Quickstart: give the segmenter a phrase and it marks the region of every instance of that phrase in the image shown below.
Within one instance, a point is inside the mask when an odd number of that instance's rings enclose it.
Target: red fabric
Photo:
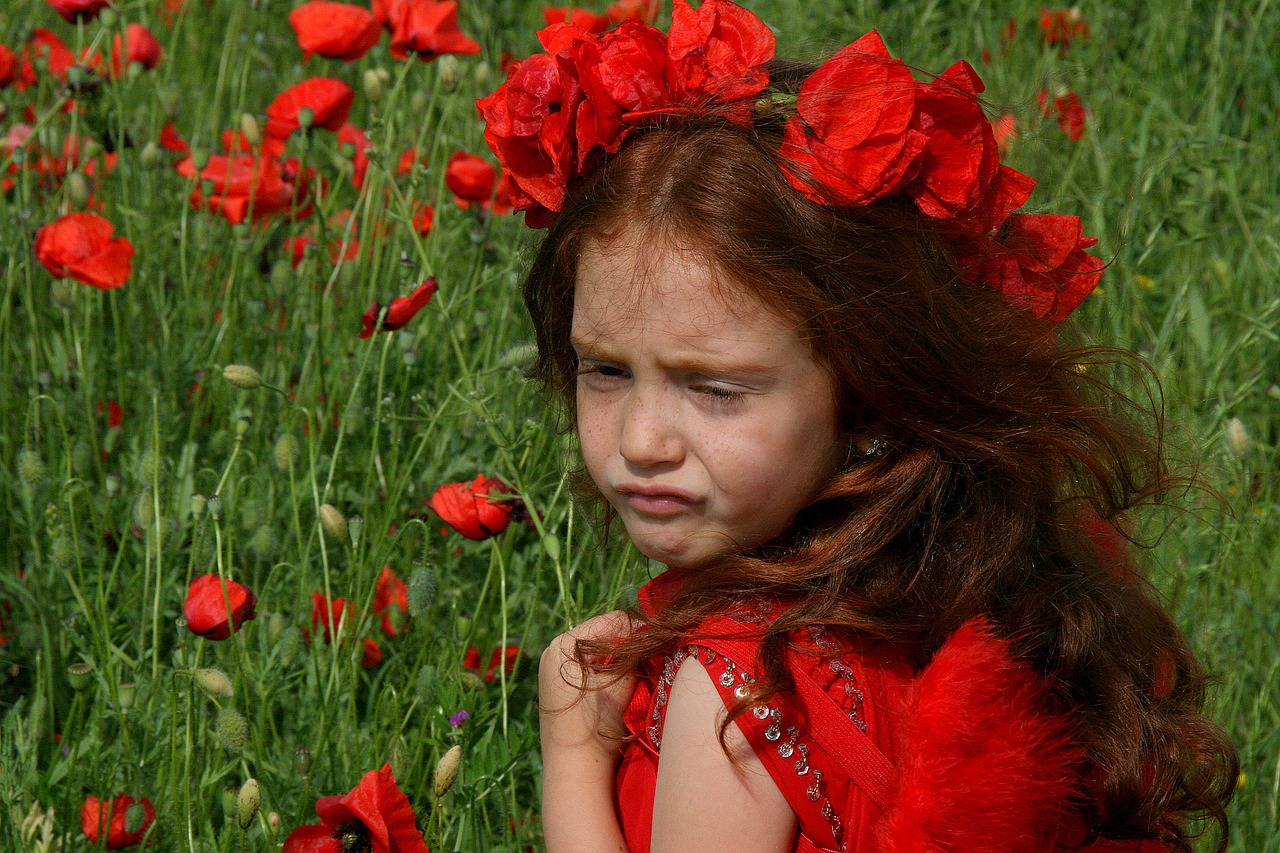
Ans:
[[[955,779],[956,767],[1003,774],[1006,753],[1015,753],[1010,768],[1035,775],[1035,765],[1018,764],[1018,732],[1027,725],[1035,741],[1021,750],[1026,759],[1055,755],[1070,763],[1077,749],[1061,735],[1065,721],[1003,713],[1012,705],[1030,713],[1038,680],[1028,670],[1007,657],[1004,644],[975,619],[938,653],[939,667],[916,673],[889,644],[868,641],[833,657],[819,652],[837,648],[831,639],[804,630],[794,634],[790,664],[799,684],[811,679],[814,685],[771,697],[760,717],[751,709],[734,720],[799,818],[794,853],[843,850],[865,853],[947,853],[962,850],[1023,850],[1018,844],[1001,846],[997,824],[982,824],[1017,791],[1018,783],[1004,785],[996,804],[974,822],[969,812],[986,808],[990,783],[984,779]],[[642,670],[624,718],[630,736],[616,776],[617,809],[630,853],[648,853],[662,728],[670,686],[680,662],[696,653],[729,709],[738,702],[734,692],[757,675],[754,650],[759,647],[760,630],[723,617],[712,617],[697,628],[677,655],[653,660]],[[823,734],[814,738],[812,718],[832,708],[861,722],[868,742],[897,768],[891,804],[883,811],[866,792],[879,789],[841,769],[859,763],[857,750],[846,749],[829,731],[842,722],[827,715]],[[642,614],[660,608],[683,578],[670,571],[640,589],[639,603]],[[1087,847],[1038,845],[1036,851],[1080,849],[1094,853],[1164,853],[1163,844],[1102,841]],[[942,756],[949,749],[983,739],[969,724],[945,725],[946,720],[968,716],[1001,740],[964,755]],[[1060,811],[1051,804],[1027,803],[1008,812],[1015,834],[1030,830],[1016,825]],[[1057,792],[1059,779],[1024,779],[1026,790]],[[920,762],[947,760],[944,784],[932,785],[938,769]],[[953,822],[938,825],[942,806],[955,810]],[[1057,737],[1061,748],[1046,754],[1043,739]],[[923,695],[929,706],[918,712],[912,702]],[[1080,837],[1064,827],[1056,835],[1066,845],[1068,835]],[[817,707],[824,692],[833,705]],[[823,749],[818,740],[832,744],[834,755]],[[981,841],[962,834],[977,829]],[[828,803],[834,820],[822,815]],[[794,736],[791,749],[778,749]]]

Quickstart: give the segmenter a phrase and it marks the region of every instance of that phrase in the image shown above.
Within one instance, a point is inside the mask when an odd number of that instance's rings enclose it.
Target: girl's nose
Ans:
[[[629,464],[641,468],[650,468],[677,463],[683,458],[683,446],[678,427],[674,422],[672,407],[658,395],[643,395],[634,391],[624,408],[619,445],[620,454]]]

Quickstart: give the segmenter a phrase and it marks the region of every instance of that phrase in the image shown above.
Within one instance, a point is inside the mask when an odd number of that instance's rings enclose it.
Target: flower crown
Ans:
[[[1014,213],[1028,200],[1035,180],[1000,163],[995,133],[976,96],[985,88],[970,65],[959,61],[930,82],[918,82],[903,62],[890,56],[878,34],[873,30],[833,55],[804,81],[784,126],[780,155],[784,174],[793,187],[819,205],[861,206],[890,195],[907,195],[922,214],[940,222],[951,240],[953,255],[964,276],[1001,292],[1007,300],[1054,324],[1065,318],[1099,282],[1103,264],[1083,251],[1098,241],[1083,235],[1078,216]],[[599,36],[566,21],[538,32],[544,51],[514,65],[500,89],[476,103],[486,123],[485,138],[506,173],[512,201],[531,227],[546,227],[562,207],[567,193],[637,130],[674,115],[713,112],[746,127],[758,110],[791,105],[791,97],[769,92],[768,62],[774,57],[775,37],[759,17],[727,0],[707,0],[695,11],[686,0],[675,0],[669,34],[633,19]]]

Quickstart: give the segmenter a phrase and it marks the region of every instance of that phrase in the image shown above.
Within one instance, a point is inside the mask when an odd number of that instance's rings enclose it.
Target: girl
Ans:
[[[558,851],[909,851],[1186,850],[1205,817],[1226,835],[1225,807],[1236,776],[1236,756],[1222,732],[1202,716],[1204,679],[1179,630],[1122,550],[1122,514],[1174,486],[1156,444],[1126,413],[1135,407],[1101,380],[1096,364],[1123,354],[1062,346],[1054,328],[1096,285],[1101,270],[1075,217],[1017,214],[1034,182],[1000,163],[975,73],[963,62],[922,83],[871,32],[814,70],[773,60],[773,35],[756,17],[725,0],[676,1],[669,34],[632,20],[601,36],[564,23],[539,33],[545,51],[521,62],[480,108],[515,204],[547,232],[524,289],[540,349],[535,372],[573,416],[591,492],[643,554],[671,568],[642,589],[638,608],[597,617],[554,641],[540,671],[546,846]]]

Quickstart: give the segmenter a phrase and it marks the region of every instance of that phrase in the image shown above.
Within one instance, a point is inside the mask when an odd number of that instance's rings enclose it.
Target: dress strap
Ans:
[[[789,662],[796,664],[789,667],[795,683],[795,693],[810,721],[809,735],[868,797],[882,811],[890,802],[898,783],[898,774],[893,765],[862,730],[848,718],[838,705],[809,674],[798,652],[788,649],[786,653]],[[725,617],[708,621],[703,627],[720,636],[698,637],[696,643],[746,666],[755,664],[759,643],[742,637],[745,626]]]

